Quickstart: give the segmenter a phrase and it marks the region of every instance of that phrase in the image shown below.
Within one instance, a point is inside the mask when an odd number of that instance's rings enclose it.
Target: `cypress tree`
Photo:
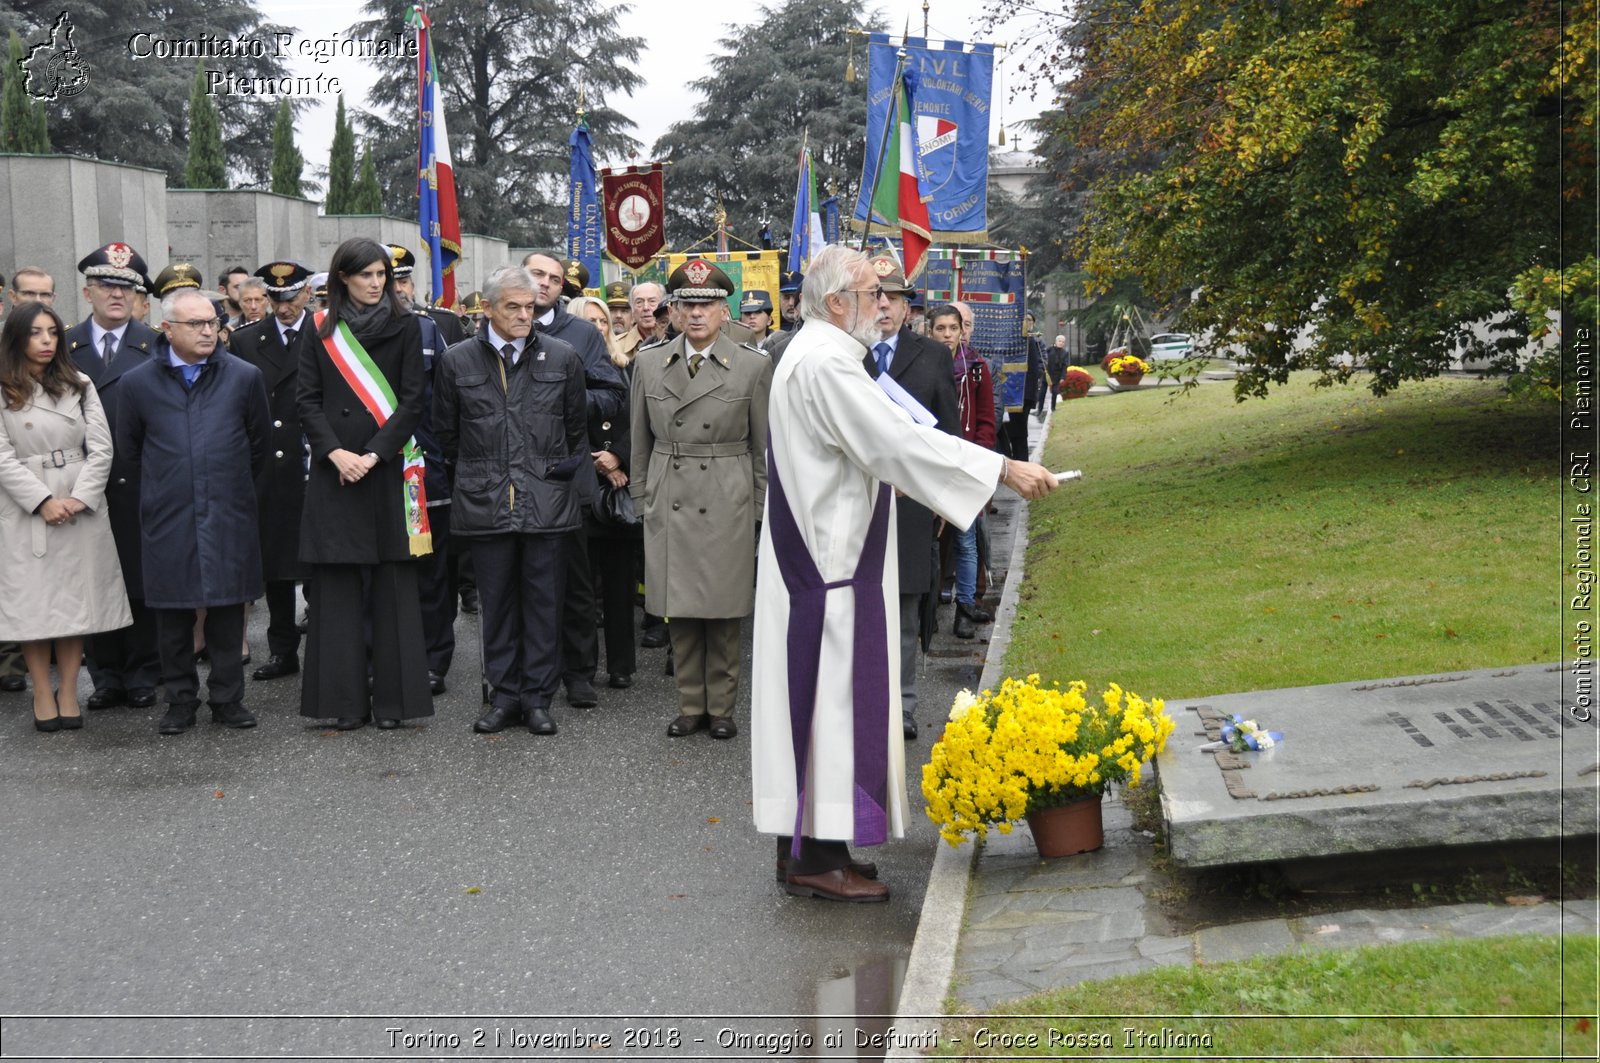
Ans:
[[[278,194],[298,197],[302,194],[301,179],[304,160],[295,143],[292,115],[288,97],[280,97],[272,133],[272,154],[271,191]]]
[[[383,210],[382,195],[371,153],[370,144],[363,146],[362,159],[359,178],[355,186],[351,206],[351,213],[360,214],[381,214]]]
[[[344,100],[341,93],[337,104],[334,133],[330,155],[328,185],[324,206],[324,214],[343,214],[352,213],[354,208],[355,160],[354,138],[353,131],[346,117]]]
[[[205,75],[203,66],[198,64],[189,103],[189,138],[187,162],[184,177],[184,186],[193,189],[222,189],[227,187],[226,162],[222,144],[220,116],[216,107],[205,90]]]
[[[45,126],[45,110],[42,104],[32,101],[26,94],[25,85],[27,76],[20,65],[25,56],[24,47],[17,33],[14,29],[9,36],[9,59],[4,70],[4,88],[0,95],[0,151],[28,154],[49,154],[48,135]]]

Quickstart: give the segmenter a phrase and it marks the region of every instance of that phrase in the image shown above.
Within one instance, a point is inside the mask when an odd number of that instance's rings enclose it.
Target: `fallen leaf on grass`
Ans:
[[[1446,638],[1455,638],[1459,637],[1457,632],[1455,630],[1446,628],[1445,633]]]
[[[1586,1018],[1580,1018],[1575,1025],[1576,1032],[1583,1034],[1588,1033],[1591,1027],[1590,1019]]]

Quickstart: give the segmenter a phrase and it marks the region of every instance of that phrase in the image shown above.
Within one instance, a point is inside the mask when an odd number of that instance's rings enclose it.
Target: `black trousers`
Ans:
[[[266,582],[264,595],[269,615],[267,634],[269,652],[272,656],[298,657],[300,638],[296,614],[296,580],[273,580]]]
[[[211,662],[207,683],[208,691],[207,701],[212,707],[242,702],[244,694],[242,647],[245,618],[245,603],[207,607],[203,627]],[[185,705],[198,703],[198,678],[193,642],[197,612],[195,608],[163,609],[150,610],[155,615],[161,678],[169,705]]]
[[[600,534],[590,536],[589,545],[592,572],[600,591],[599,597],[604,616],[603,628],[606,668],[609,674],[632,675],[637,669],[637,648],[634,636],[634,604],[637,587],[637,573],[635,561],[635,538],[631,536]]]
[[[411,560],[364,565],[315,565],[309,593],[310,622],[302,681],[301,716],[320,719],[361,717],[368,714],[368,674],[372,677],[371,714],[377,718],[411,719],[433,715],[417,586],[417,564]]]
[[[566,568],[564,599],[562,603],[560,640],[561,672],[564,680],[581,679],[593,681],[598,666],[598,641],[595,622],[596,606],[595,583],[590,569],[588,532],[584,526],[565,534]],[[481,570],[478,574],[480,598],[487,580]]]
[[[799,858],[791,857],[792,836],[778,836],[777,841],[777,855],[779,859],[789,858],[789,874],[803,875],[818,874],[846,867],[852,862],[847,842],[834,840],[823,840],[802,835]]]
[[[561,678],[564,586],[569,568],[567,553],[571,540],[570,532],[545,535],[510,534],[471,538],[471,550],[478,583],[485,680],[492,689],[491,702],[496,707],[548,708]],[[594,629],[592,609],[587,615],[591,639]]]
[[[1000,435],[1000,441],[1003,445],[996,447],[1007,457],[1018,460],[1029,460],[1027,410],[1018,412],[1006,412]]]
[[[458,582],[459,556],[453,551],[449,527],[449,505],[429,506],[429,515],[433,553],[417,560],[418,570],[419,597],[429,670],[442,676],[447,675],[453,660],[455,645],[454,623],[458,612]]]
[[[113,631],[89,635],[86,645],[89,672],[96,691],[125,691],[153,689],[160,680],[161,663],[157,646],[157,620],[143,600],[129,599],[132,621],[129,626]]]

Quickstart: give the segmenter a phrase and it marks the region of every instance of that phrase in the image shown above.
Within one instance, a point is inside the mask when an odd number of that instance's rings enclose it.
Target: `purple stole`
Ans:
[[[769,530],[777,564],[791,599],[787,633],[788,691],[797,786],[797,813],[790,856],[798,859],[808,781],[807,770],[815,710],[827,593],[838,588],[851,587],[855,598],[852,682],[854,757],[854,844],[879,845],[887,839],[887,757],[889,706],[887,621],[881,596],[891,495],[888,484],[881,483],[855,574],[850,579],[825,583],[808,549],[784,493],[769,436],[767,457]]]

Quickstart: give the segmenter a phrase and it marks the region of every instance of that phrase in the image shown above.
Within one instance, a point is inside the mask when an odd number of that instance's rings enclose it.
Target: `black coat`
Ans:
[[[210,358],[191,390],[185,387],[180,370],[169,364],[164,350],[124,376],[116,443],[116,453],[139,468],[139,501],[145,602],[152,608],[192,608],[238,604],[260,597],[263,588],[255,477],[265,465],[270,418],[263,377],[257,368],[218,349]]]
[[[106,365],[100,353],[92,347],[90,321],[86,320],[69,329],[64,339],[76,367],[90,378],[100,396],[112,436],[116,438],[120,416],[120,380],[126,373],[149,360],[161,345],[160,333],[139,322],[130,321],[111,364]],[[138,513],[139,491],[137,466],[116,452],[105,492],[108,517],[116,544],[128,596],[135,601],[143,600],[142,586],[141,539]]]
[[[948,434],[959,435],[958,399],[952,373],[951,354],[943,345],[902,327],[888,374],[937,418],[937,427]],[[932,511],[907,496],[896,499],[900,594],[921,594],[933,589],[936,576],[936,518]],[[874,353],[869,349],[864,361],[868,373],[876,379],[878,372]]]
[[[339,372],[320,341],[302,348],[298,381],[298,404],[303,429],[312,448],[300,538],[300,558],[308,564],[373,564],[411,559],[403,495],[403,448],[416,429],[423,410],[424,372],[420,329],[414,314],[404,313],[390,318],[376,333],[357,336],[396,395],[396,413],[381,427]],[[379,464],[358,482],[343,487],[329,454],[340,447],[357,455],[370,451],[379,455]]]
[[[299,560],[299,540],[305,493],[305,447],[298,405],[297,380],[302,347],[319,343],[309,310],[296,326],[298,332],[293,350],[285,347],[277,321],[273,315],[240,329],[231,336],[231,353],[261,370],[267,391],[271,418],[266,465],[257,480],[260,536],[264,576],[269,581],[299,580],[309,577],[309,568]]]
[[[433,421],[439,442],[455,466],[450,531],[462,537],[566,532],[581,526],[581,499],[576,485],[593,474],[586,441],[586,399],[582,364],[574,349],[556,339],[533,334],[515,366],[508,366],[484,338],[474,338],[452,346],[442,355],[435,377]]]

